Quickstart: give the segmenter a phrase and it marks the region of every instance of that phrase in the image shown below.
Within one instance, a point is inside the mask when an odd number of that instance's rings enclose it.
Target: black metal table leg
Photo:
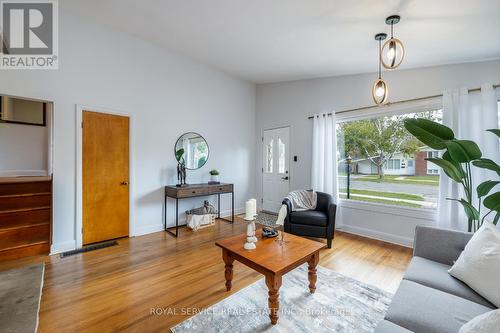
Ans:
[[[220,194],[218,194],[218,199],[219,205],[218,203],[219,211],[218,218],[225,221],[230,223],[234,223],[234,192],[227,192],[228,195],[230,193],[232,197],[231,199],[232,201],[231,220],[221,217],[220,216]]]
[[[220,211],[220,194],[218,194],[218,216],[219,220],[221,218]]]
[[[177,238],[178,236],[178,198],[176,198],[176,220],[175,233],[172,232],[166,228],[166,230],[165,231]]]
[[[167,231],[167,204],[168,198],[166,194],[164,196],[164,222],[163,220],[164,224],[164,230]]]

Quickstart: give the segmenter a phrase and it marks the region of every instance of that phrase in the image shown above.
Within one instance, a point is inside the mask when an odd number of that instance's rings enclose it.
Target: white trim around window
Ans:
[[[410,101],[406,103],[400,103],[393,105],[381,106],[375,106],[372,108],[337,115],[337,122],[343,122],[360,120],[377,117],[417,112],[442,109],[442,97],[436,97],[423,100],[414,101]],[[437,209],[433,210],[422,208],[418,208],[404,207],[381,203],[358,201],[343,199],[339,199],[339,206],[348,208],[360,210],[377,212],[387,214],[399,216],[408,217],[429,221],[435,221],[437,217]]]

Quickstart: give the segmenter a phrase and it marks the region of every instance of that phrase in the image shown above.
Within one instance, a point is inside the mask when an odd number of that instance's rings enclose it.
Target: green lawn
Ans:
[[[410,203],[397,201],[387,200],[382,199],[370,198],[358,197],[354,196],[349,199],[352,200],[368,202],[382,203],[391,205],[407,207],[418,208],[422,208],[422,206],[417,204]],[[340,198],[345,199],[347,198],[347,196],[342,194],[341,193]]]
[[[404,193],[388,192],[379,191],[367,190],[351,189],[350,192],[352,194],[358,194],[374,196],[390,198],[402,199],[420,201],[424,201],[424,198],[422,196],[418,195]],[[347,189],[341,189],[338,191],[345,193],[347,192]]]
[[[416,184],[438,186],[439,184],[439,176],[425,175],[427,176],[400,176],[388,175],[384,176],[384,179],[380,180],[378,175],[365,175],[361,176],[355,176],[356,180],[383,183],[411,184],[415,185]]]

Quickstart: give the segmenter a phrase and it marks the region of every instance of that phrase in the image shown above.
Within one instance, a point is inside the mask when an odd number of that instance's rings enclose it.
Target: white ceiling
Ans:
[[[373,39],[374,33],[390,31],[385,22],[385,17],[392,14],[400,14],[403,20],[395,27],[395,35],[402,40],[406,47],[406,58],[400,68],[408,68],[500,58],[500,0],[346,0],[342,1],[328,0],[64,0],[64,8],[76,14],[160,45],[250,81],[260,83],[369,72],[377,71],[377,42]]]

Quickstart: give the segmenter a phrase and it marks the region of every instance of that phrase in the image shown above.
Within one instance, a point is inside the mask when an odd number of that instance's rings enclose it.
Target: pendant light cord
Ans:
[[[381,79],[381,39],[379,39],[379,55],[378,59],[379,57],[378,65],[379,75],[379,79]]]

